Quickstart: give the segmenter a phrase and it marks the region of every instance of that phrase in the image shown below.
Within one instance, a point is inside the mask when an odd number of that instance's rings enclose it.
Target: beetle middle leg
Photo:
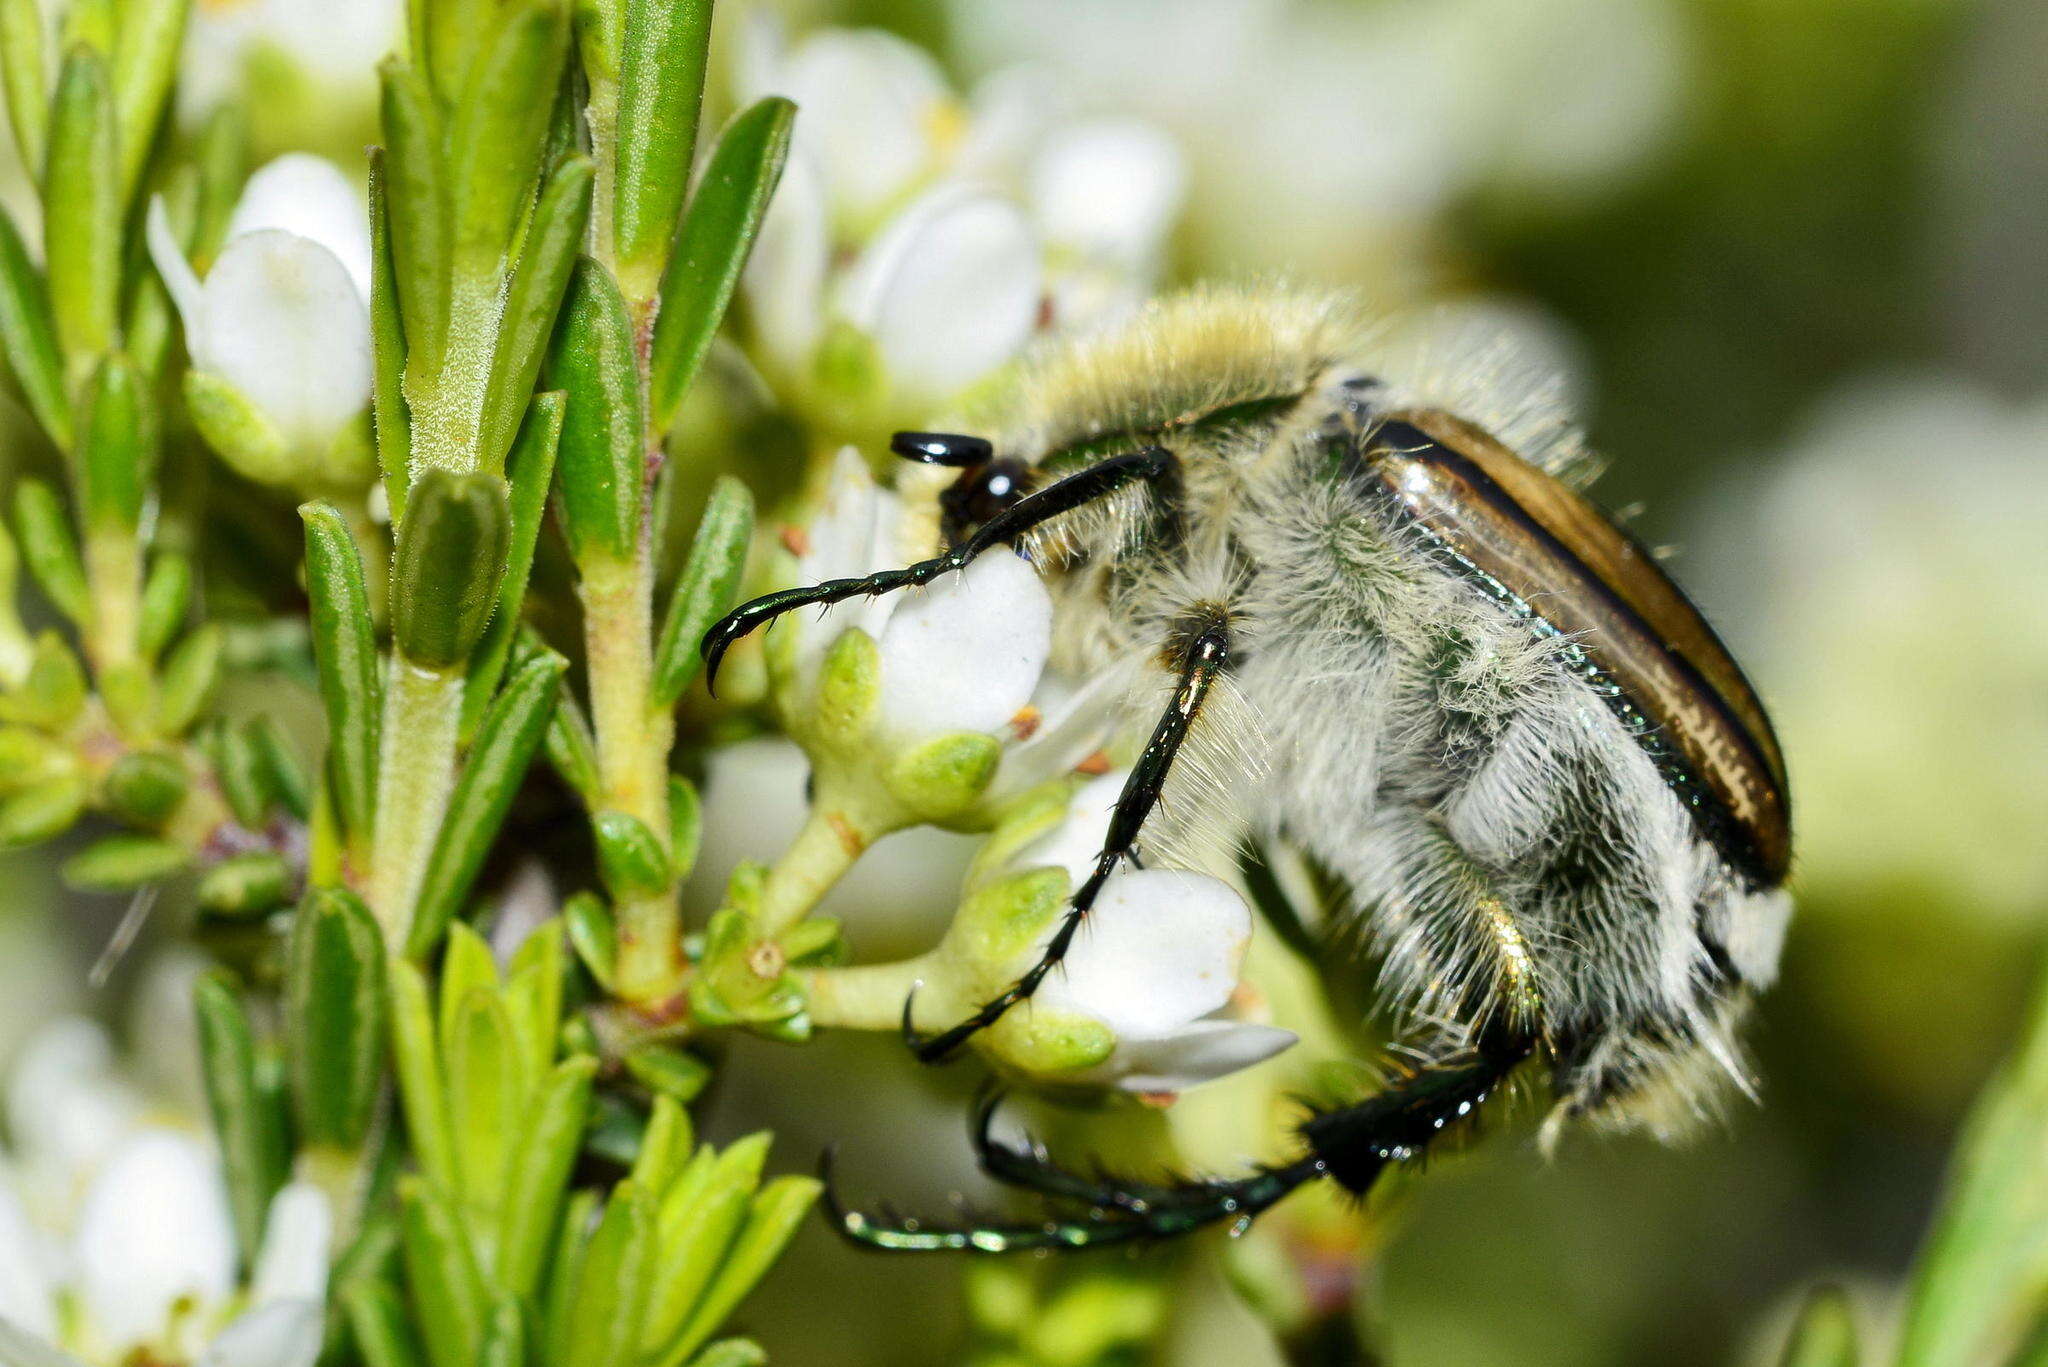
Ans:
[[[1171,699],[1118,797],[1095,867],[1072,896],[1062,920],[1036,962],[1018,980],[963,1021],[929,1038],[909,1028],[909,1003],[905,1003],[905,1040],[924,1063],[943,1060],[975,1033],[995,1023],[1015,1005],[1029,999],[1063,959],[1109,877],[1132,856],[1141,829],[1156,806],[1173,763],[1213,687],[1230,660],[1230,629],[1221,605],[1208,609],[1205,618],[1176,635],[1172,648],[1180,675]]]

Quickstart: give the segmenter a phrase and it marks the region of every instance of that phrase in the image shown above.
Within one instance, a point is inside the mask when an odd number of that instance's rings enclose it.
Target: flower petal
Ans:
[[[319,1299],[295,1298],[270,1302],[240,1317],[217,1337],[199,1360],[199,1367],[310,1367],[317,1360],[322,1342],[322,1308]]]
[[[904,397],[936,403],[1014,357],[1029,337],[1037,320],[1041,297],[1041,267],[1034,235],[1019,208],[995,196],[957,186],[932,192],[905,211],[868,248],[845,281],[841,304],[848,318],[874,338],[893,384]]]
[[[343,264],[361,299],[367,301],[370,292],[371,248],[366,201],[342,171],[326,159],[307,153],[287,153],[265,164],[250,176],[229,220],[226,232],[228,241],[253,231],[284,230],[324,246]]]
[[[260,1249],[251,1277],[251,1304],[259,1307],[280,1301],[301,1300],[318,1302],[325,1296],[333,1223],[328,1197],[317,1187],[305,1182],[292,1182],[280,1190],[270,1204]]]
[[[1166,234],[1185,197],[1187,170],[1179,146],[1162,130],[1140,121],[1103,119],[1072,125],[1057,131],[1048,138],[1032,164],[1028,188],[1040,230],[1048,240],[1132,270],[1149,271],[1159,255]]]
[[[235,1253],[226,1193],[218,1163],[199,1143],[174,1131],[153,1128],[140,1131],[122,1145],[96,1179],[83,1204],[74,1238],[78,1287],[84,1310],[100,1339],[113,1348],[125,1348],[162,1334],[174,1305],[187,1298],[202,1306],[219,1306],[232,1294]]]
[[[295,449],[323,454],[343,424],[354,419],[367,406],[373,374],[367,307],[334,252],[314,241],[282,230],[263,230],[239,236],[226,245],[203,284],[202,325],[188,329],[187,340],[195,367],[216,374],[257,406]]]
[[[1114,808],[1129,777],[1129,770],[1119,770],[1094,778],[1080,788],[1071,801],[1065,818],[1057,827],[1024,847],[1011,862],[1019,869],[1040,866],[1059,866],[1069,871],[1070,886],[1077,887],[1092,873],[1105,844],[1106,833]]]
[[[857,227],[884,212],[934,165],[950,97],[944,77],[929,54],[894,35],[875,30],[827,29],[809,36],[790,54],[778,78],[779,92],[794,100],[800,110],[793,138],[825,169],[834,216]]]
[[[1237,892],[1215,877],[1179,870],[1123,870],[1109,877],[1059,972],[1046,979],[1037,996],[1049,1009],[1084,1014],[1107,1023],[1121,1039],[1159,1038],[1225,1006],[1234,991],[1251,930],[1250,911]]]
[[[904,514],[900,498],[877,485],[858,451],[849,444],[839,451],[823,505],[807,531],[808,545],[798,564],[798,581],[806,585],[839,578],[855,578],[901,564],[896,532]],[[821,609],[788,614],[783,629],[799,632],[795,666],[799,679],[813,678],[832,642],[846,629],[857,626],[878,640],[900,601],[900,594],[853,599]]]
[[[7,1083],[7,1113],[16,1154],[31,1171],[37,1185],[29,1194],[40,1203],[43,1197],[67,1211],[76,1184],[104,1161],[141,1112],[142,1102],[117,1080],[112,1069],[112,1047],[105,1032],[95,1021],[67,1016],[42,1027],[23,1047]]]
[[[996,550],[923,589],[906,592],[880,638],[882,681],[881,723],[890,733],[907,738],[966,731],[998,733],[1027,703],[1050,655],[1052,606],[1050,596],[1032,565],[1014,554]]]
[[[1155,1038],[1120,1038],[1116,1052],[1101,1071],[1114,1075],[1114,1084],[1121,1090],[1147,1094],[1176,1093],[1274,1057],[1298,1041],[1294,1032],[1266,1025],[1214,1019],[1198,1021]]]
[[[1129,687],[1129,668],[1115,665],[1097,671],[1075,688],[1056,675],[1045,675],[1032,701],[1043,713],[1036,731],[1007,750],[987,799],[994,808],[1048,780],[1068,774],[1100,749],[1112,733]],[[1081,855],[1092,864],[1092,853],[1098,852],[1109,809],[1104,807],[1092,832],[1081,833],[1097,847]],[[1066,856],[1032,861],[1067,864]],[[1121,774],[1113,782],[1120,787]]]
[[[42,1339],[54,1339],[57,1332],[55,1309],[41,1240],[10,1181],[0,1174],[0,1325],[10,1324]],[[4,1341],[0,1341],[0,1360],[7,1360]]]

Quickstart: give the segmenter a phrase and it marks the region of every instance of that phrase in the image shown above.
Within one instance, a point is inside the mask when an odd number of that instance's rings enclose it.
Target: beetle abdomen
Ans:
[[[1421,531],[1449,561],[1494,597],[1559,641],[1562,660],[1593,684],[1655,760],[1705,836],[1737,872],[1761,887],[1782,883],[1789,865],[1790,833],[1784,764],[1771,724],[1747,679],[1701,614],[1641,545],[1571,488],[1522,459],[1481,429],[1439,410],[1393,413],[1369,429],[1358,473],[1385,494],[1399,518]]]

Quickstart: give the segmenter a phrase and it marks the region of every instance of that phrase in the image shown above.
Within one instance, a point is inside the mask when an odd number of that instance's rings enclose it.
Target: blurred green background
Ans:
[[[1591,441],[1612,463],[1597,492],[1658,545],[1729,636],[1778,716],[1792,770],[1800,859],[1782,984],[1764,1000],[1750,1035],[1763,1088],[1686,1148],[1575,1135],[1547,1162],[1516,1121],[1402,1187],[1365,1302],[1385,1361],[1405,1367],[1729,1364],[1761,1360],[1799,1291],[1816,1277],[1841,1280],[1879,1327],[1926,1227],[1961,1115],[2013,1039],[2037,976],[2048,895],[2048,110],[2048,4],[2019,0],[822,0],[780,7],[790,25],[877,24],[937,51],[964,85],[1018,60],[1052,71],[1079,109],[1155,118],[1188,147],[1193,178],[1173,264],[1176,279],[1285,276],[1355,289],[1390,309],[1447,300],[1511,317],[1571,369]],[[831,1038],[801,1050],[734,1041],[710,1113],[714,1138],[772,1124],[787,1163],[839,1139],[855,1191],[918,1195],[972,1182],[959,1114],[972,1078],[913,1071],[887,1039]],[[956,1261],[893,1261],[854,1254],[814,1223],[745,1316],[784,1367],[957,1362],[964,1325]],[[26,987],[3,1015],[10,1036],[64,1000],[104,1008],[81,984],[121,907],[80,904],[53,944],[44,911],[62,896],[42,864],[0,864],[0,952]],[[1260,1362],[1226,1299],[1194,1288],[1177,1301],[1176,1362]]]

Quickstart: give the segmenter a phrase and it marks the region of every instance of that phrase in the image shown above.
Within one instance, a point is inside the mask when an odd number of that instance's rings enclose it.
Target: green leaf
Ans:
[[[623,1062],[629,1074],[659,1097],[668,1097],[680,1103],[688,1103],[700,1093],[710,1080],[710,1066],[682,1049],[657,1044],[642,1046],[627,1054]]]
[[[39,0],[0,0],[0,82],[4,82],[7,110],[23,166],[34,168],[43,165],[48,119],[46,82],[45,23]]]
[[[1823,1285],[1812,1288],[1804,1301],[1779,1361],[1779,1367],[1858,1367],[1859,1357],[1854,1317],[1847,1297],[1839,1286]]]
[[[468,923],[455,923],[450,928],[447,948],[440,968],[438,1030],[444,1057],[452,1048],[459,1022],[459,1008],[467,996],[476,989],[495,995],[500,985],[495,959],[487,942]]]
[[[1952,1158],[1945,1198],[1918,1259],[1902,1321],[1896,1367],[1966,1367],[2004,1360],[2037,1322],[2040,1288],[2048,1282],[2048,1243],[2040,1235],[2048,1216],[2048,1168],[2041,1163],[2042,1135],[2048,1132],[2048,986],[2043,987],[2034,1005],[2025,1036],[2015,1054],[1985,1088],[1966,1123]]]
[[[558,166],[546,182],[507,289],[479,438],[480,458],[485,468],[497,468],[526,412],[588,224],[594,167],[579,155]]]
[[[786,1176],[768,1183],[752,1198],[742,1232],[723,1260],[707,1291],[697,1304],[671,1352],[671,1361],[682,1362],[711,1336],[773,1265],[822,1190],[822,1183],[812,1177]]]
[[[179,843],[150,836],[124,833],[106,836],[66,860],[61,871],[66,884],[76,889],[97,892],[127,891],[172,877],[185,868],[191,859],[188,850]]]
[[[88,784],[82,776],[68,775],[46,780],[22,789],[0,803],[0,848],[25,846],[49,840],[69,829],[82,813],[88,793]]]
[[[697,789],[687,779],[672,774],[669,783],[670,835],[669,854],[672,877],[678,883],[687,878],[694,868],[701,844],[702,834],[701,805]]]
[[[450,1202],[431,1184],[409,1176],[399,1180],[402,1241],[409,1290],[431,1367],[474,1367],[482,1344],[489,1301],[475,1253]]]
[[[609,908],[602,899],[590,891],[581,891],[572,895],[564,905],[562,914],[571,944],[594,979],[608,992],[613,988],[616,972],[615,925]]]
[[[0,348],[37,422],[57,445],[68,448],[71,441],[71,419],[63,366],[48,290],[43,277],[32,262],[10,214],[0,210]],[[0,0],[10,9],[21,0]]]
[[[310,818],[312,803],[311,783],[290,742],[274,719],[263,713],[245,724],[245,730],[257,757],[261,778],[269,794],[297,819],[303,821]]]
[[[32,648],[28,674],[21,687],[11,696],[0,696],[0,708],[4,708],[7,719],[23,722],[55,733],[70,725],[82,713],[88,690],[83,666],[74,651],[54,629],[40,632]]]
[[[585,1253],[569,1315],[568,1352],[562,1367],[628,1367],[636,1357],[649,1293],[657,1268],[653,1198],[630,1179],[617,1185]]]
[[[369,148],[368,198],[372,245],[370,312],[374,364],[372,407],[375,441],[392,520],[403,522],[410,469],[410,417],[402,389],[406,363],[406,343],[390,223],[387,154],[382,147]]]
[[[721,475],[714,485],[694,537],[684,568],[670,597],[656,651],[652,696],[657,707],[671,707],[703,667],[699,644],[706,632],[737,600],[754,528],[754,500],[746,485],[731,475]]]
[[[285,1013],[294,1112],[303,1141],[353,1149],[362,1142],[371,1120],[381,1078],[389,1007],[382,936],[368,908],[352,893],[336,887],[312,890],[299,907],[292,930],[286,978]]]
[[[587,722],[571,695],[564,691],[559,697],[545,740],[547,757],[558,773],[579,795],[587,808],[594,808],[601,799],[595,745]]]
[[[117,353],[107,356],[96,368],[85,392],[82,436],[74,466],[82,520],[87,529],[134,536],[153,485],[157,451],[155,415],[143,379],[131,362]]]
[[[157,705],[157,726],[162,734],[173,737],[186,731],[209,704],[220,681],[225,634],[222,624],[210,622],[190,632],[171,649],[159,674]]]
[[[431,1001],[425,978],[418,966],[396,959],[390,966],[393,1056],[409,1143],[422,1171],[441,1189],[453,1189],[457,1174],[451,1126],[446,1103],[445,1083]]]
[[[245,180],[248,157],[248,130],[245,112],[235,102],[223,102],[207,117],[190,156],[198,172],[199,193],[191,237],[185,245],[192,260],[210,263],[220,248]]]
[[[113,53],[112,85],[120,154],[120,182],[124,204],[146,161],[174,78],[190,0],[123,0]]]
[[[767,1362],[767,1354],[760,1345],[749,1339],[733,1338],[718,1341],[705,1347],[696,1357],[690,1360],[690,1367],[760,1367]]]
[[[224,859],[206,872],[200,881],[197,896],[200,906],[210,915],[232,920],[262,915],[285,905],[291,899],[293,875],[290,865],[279,855],[266,851],[251,851]]]
[[[75,537],[61,501],[50,485],[40,479],[24,478],[14,492],[16,529],[22,557],[39,587],[54,606],[76,625],[86,625],[92,617],[91,602]]]
[[[599,1198],[597,1190],[585,1188],[573,1192],[566,1203],[548,1270],[546,1287],[542,1299],[546,1354],[541,1360],[549,1367],[560,1367],[568,1357],[574,1317],[572,1312],[586,1254],[590,1245],[592,1220],[596,1212]]]
[[[682,1101],[666,1094],[655,1094],[629,1176],[649,1192],[664,1193],[693,1158],[694,1128]]]
[[[447,812],[426,866],[406,951],[417,959],[429,953],[468,895],[547,728],[566,661],[551,652],[527,662],[511,680],[483,720],[477,738],[450,797]]]
[[[409,663],[435,670],[450,670],[463,663],[482,635],[496,604],[510,551],[511,523],[508,486],[500,476],[482,473],[457,474],[438,468],[425,471],[410,487],[407,515],[398,534],[392,589],[393,637],[400,653]]]
[[[207,748],[213,763],[214,775],[236,821],[247,830],[260,831],[265,825],[270,799],[257,752],[243,729],[229,722],[210,729]]]
[[[796,107],[782,98],[768,98],[740,113],[722,134],[685,213],[660,286],[661,308],[654,328],[651,365],[651,406],[657,430],[669,428],[724,316],[785,163]]]
[[[518,630],[535,548],[552,483],[552,473],[561,430],[563,399],[558,393],[534,395],[507,464],[511,523],[505,572],[501,580],[496,608],[471,661],[465,687],[463,735],[471,736],[495,694]]]
[[[181,553],[163,550],[153,557],[142,591],[137,633],[139,650],[146,659],[155,659],[183,625],[190,604],[193,578],[191,561]]]
[[[379,1279],[361,1279],[342,1285],[339,1293],[356,1343],[368,1367],[424,1367],[424,1360],[412,1334],[403,1303],[397,1291]]]
[[[116,344],[120,287],[122,200],[116,149],[116,128],[104,59],[98,52],[75,46],[64,59],[53,104],[44,186],[46,274],[56,330],[71,375],[77,376]]]
[[[169,817],[183,799],[189,787],[189,776],[183,763],[174,755],[160,751],[140,751],[124,755],[110,767],[102,781],[102,798],[110,813],[135,826],[154,827]]]
[[[547,1072],[556,1057],[561,1026],[561,1012],[567,964],[563,928],[559,918],[551,918],[534,928],[523,940],[508,965],[504,992],[507,1006],[536,1078]]]
[[[424,82],[414,70],[393,59],[382,64],[382,123],[387,140],[385,190],[391,258],[394,263],[409,373],[439,375],[445,361],[452,262],[452,219],[439,115]]]
[[[579,568],[600,557],[622,562],[631,555],[638,534],[644,483],[645,408],[637,371],[632,327],[616,284],[602,265],[586,257],[579,261],[569,289],[549,366],[548,387],[565,391],[567,402],[557,467],[562,525]]]
[[[653,297],[677,224],[692,168],[712,14],[711,0],[626,0],[616,124],[613,233],[622,286],[637,300]]]
[[[667,857],[653,831],[637,818],[618,810],[598,811],[592,819],[600,873],[616,901],[656,894],[670,886],[671,878]]]
[[[373,832],[381,724],[382,695],[377,648],[361,563],[352,537],[340,513],[327,504],[307,504],[299,509],[306,528],[306,574],[315,662],[328,726],[328,763],[344,827],[354,841],[367,841]]]
[[[287,1180],[290,1157],[283,1116],[272,1093],[259,1083],[256,1039],[241,1000],[223,969],[200,975],[194,986],[202,1072],[215,1132],[222,1151],[224,1173],[238,1242],[245,1265],[253,1259],[260,1245],[271,1199]]]
[[[533,1081],[504,1001],[496,992],[475,988],[463,993],[455,1009],[454,1028],[443,1036],[449,1104],[461,1190],[469,1203],[480,1211],[496,1211],[510,1196],[506,1186],[514,1146],[524,1125]]]
[[[457,257],[464,270],[481,270],[495,277],[533,186],[567,49],[569,20],[560,4],[539,3],[511,12],[500,24],[489,48],[472,72],[460,101],[451,143],[451,166],[455,188]]]
[[[645,1342],[663,1362],[688,1356],[681,1335],[710,1288],[726,1252],[743,1227],[766,1155],[768,1136],[759,1133],[736,1142],[720,1155],[703,1149],[663,1197],[659,1215],[660,1243],[665,1271],[650,1314]]]
[[[599,1060],[581,1055],[556,1065],[523,1123],[513,1158],[508,1188],[519,1196],[502,1204],[498,1237],[498,1286],[520,1297],[531,1296],[537,1286],[588,1114],[592,1079]]]

